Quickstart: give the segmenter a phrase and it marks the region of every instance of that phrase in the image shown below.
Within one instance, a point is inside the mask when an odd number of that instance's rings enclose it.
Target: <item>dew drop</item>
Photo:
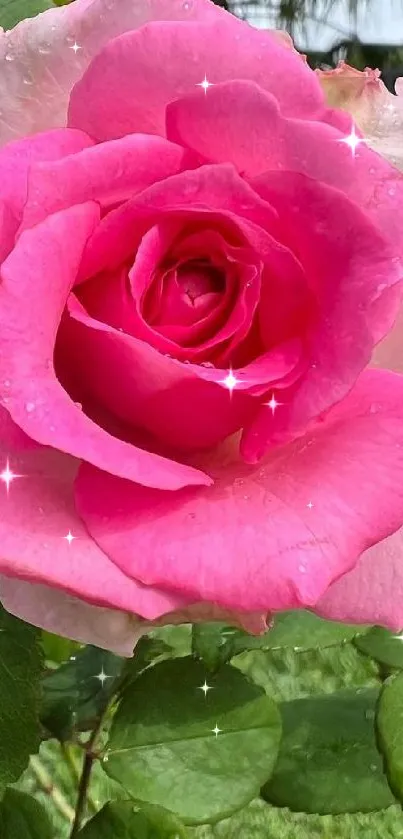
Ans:
[[[5,381],[4,379],[3,385],[5,388],[9,388],[11,384],[10,380],[6,379]]]
[[[36,406],[34,402],[28,402],[25,404],[25,408],[27,412],[28,413],[32,413],[35,409]]]
[[[182,8],[185,10],[183,11],[189,11],[191,7],[191,3],[190,0],[185,0],[187,1],[182,4]]]
[[[23,84],[28,85],[26,86],[31,86],[33,84],[33,80],[32,79],[28,77],[24,77],[23,80]]]
[[[306,567],[302,564],[301,563],[298,567],[298,570],[302,573],[306,573]]]
[[[13,61],[15,57],[14,54],[10,53],[6,53],[5,56],[5,60],[9,62]]]
[[[46,44],[42,44],[38,49],[38,52],[41,54],[48,54],[50,51],[50,46]]]

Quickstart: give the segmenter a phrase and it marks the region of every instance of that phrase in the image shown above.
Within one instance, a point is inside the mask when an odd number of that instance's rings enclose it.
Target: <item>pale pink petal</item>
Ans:
[[[380,71],[366,68],[363,72],[341,61],[336,69],[323,71],[317,70],[318,77],[323,88],[329,105],[335,108],[341,108],[351,114],[370,146],[399,168],[403,170],[403,97],[389,92],[380,77]],[[399,84],[395,89],[399,94]]]
[[[361,376],[353,392],[306,436],[272,453],[259,468],[243,466],[228,453],[209,454],[203,461],[216,479],[212,488],[189,488],[173,493],[151,490],[115,478],[84,464],[76,481],[77,506],[95,540],[124,572],[151,585],[168,585],[191,599],[200,599],[238,610],[269,610],[315,605],[333,580],[353,567],[362,551],[401,526],[403,518],[403,376],[370,370]]]
[[[363,623],[376,624],[387,627],[392,630],[400,631],[403,627],[403,528],[372,547],[363,553],[354,569],[332,584],[316,605],[315,610],[318,614],[329,619],[355,623]]]
[[[111,651],[119,655],[130,657],[138,640],[147,630],[148,624],[142,622],[134,615],[121,611],[91,605],[56,589],[16,579],[0,576],[0,601],[7,611],[29,623],[39,626],[46,630],[85,644],[91,644]]]
[[[210,479],[187,466],[171,461],[129,445],[108,434],[88,418],[72,400],[57,380],[53,366],[53,357],[56,335],[69,292],[74,282],[85,243],[98,220],[99,211],[95,204],[89,203],[75,206],[50,216],[42,223],[23,233],[1,269],[0,304],[2,322],[0,340],[0,395],[14,421],[32,438],[43,444],[52,446],[75,456],[85,458],[101,467],[133,479],[174,489],[192,480],[210,483]]]
[[[93,58],[106,43],[116,36],[154,20],[191,21],[220,20],[225,13],[208,0],[91,0],[76,0],[71,4],[50,10],[36,17],[23,21],[9,32],[0,34],[0,144],[35,132],[65,125],[69,95],[74,84],[79,80]]]

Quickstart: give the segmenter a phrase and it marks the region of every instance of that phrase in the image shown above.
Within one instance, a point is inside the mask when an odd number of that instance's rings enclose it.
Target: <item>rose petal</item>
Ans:
[[[352,567],[363,550],[400,527],[403,519],[402,490],[403,451],[403,376],[370,370],[361,376],[353,392],[310,434],[272,453],[260,468],[242,467],[229,456],[205,455],[216,481],[210,489],[187,488],[174,494],[146,489],[101,473],[84,463],[77,478],[76,495],[77,506],[93,537],[124,572],[153,585],[167,585],[193,598],[213,601],[224,607],[248,610],[269,610],[315,605],[331,582]]]
[[[91,318],[72,296],[69,301],[70,320],[64,322],[61,334],[60,359],[60,375],[71,370],[77,387],[74,394],[85,402],[90,397],[131,426],[147,430],[166,446],[187,451],[212,446],[243,426],[255,411],[255,404],[246,391],[261,387],[264,393],[272,384],[280,381],[291,373],[299,362],[301,351],[298,342],[290,342],[273,350],[233,375],[240,381],[232,396],[224,384],[228,371],[190,364],[185,364],[164,355],[148,344]]]
[[[11,472],[20,477],[12,478],[8,492],[3,478],[0,487],[0,536],[2,547],[0,555],[0,573],[10,577],[45,585],[84,599],[87,603],[139,614],[148,619],[154,619],[178,607],[182,608],[187,604],[183,597],[156,589],[150,589],[124,575],[93,542],[74,507],[73,485],[79,463],[74,459],[48,448],[33,445],[12,422],[6,411],[0,408],[0,445],[3,468],[8,464]],[[71,544],[65,538],[70,532],[74,538]]]
[[[83,204],[50,216],[34,228],[23,233],[1,270],[0,301],[2,324],[0,342],[0,393],[14,421],[36,441],[87,459],[101,467],[132,479],[176,489],[189,479],[209,483],[208,477],[188,467],[159,457],[131,446],[107,434],[80,411],[63,389],[55,376],[52,359],[57,331],[69,291],[74,282],[85,243],[98,220],[99,211],[94,204]]]
[[[105,144],[100,144],[79,153],[70,155],[60,160],[32,165],[29,175],[28,198],[25,206],[22,229],[33,226],[50,214],[75,204],[79,204],[92,200],[96,201],[103,207],[111,206],[132,197],[152,184],[180,171],[185,167],[187,155],[182,148],[161,138],[136,134]]]
[[[315,610],[318,614],[329,619],[355,623],[377,624],[399,632],[403,627],[403,528],[372,547],[363,553],[354,569],[332,584],[316,605]]]
[[[363,72],[349,65],[341,60],[336,68],[331,70],[316,70],[330,107],[341,108],[351,114],[369,145],[399,169],[403,169],[403,97],[390,93],[380,78],[380,71],[366,68]]]
[[[152,20],[194,20],[198,21],[220,19],[224,13],[208,0],[191,0],[187,4],[181,0],[92,0],[75,0],[75,2],[23,21],[8,33],[0,32],[0,144],[25,135],[66,124],[66,114],[70,91],[94,57],[106,43],[119,34],[139,27]]]
[[[210,22],[184,23],[154,23],[111,40],[99,53],[71,93],[68,124],[82,129],[98,140],[117,138],[136,131],[163,135],[165,127],[165,109],[167,104],[187,93],[194,91],[208,73],[208,81],[214,84],[234,78],[252,79],[275,95],[280,104],[282,111],[295,117],[310,116],[323,109],[323,95],[316,76],[295,52],[286,48],[268,32],[257,30],[233,16],[223,14]],[[199,87],[199,100],[203,99],[205,92]]]
[[[85,644],[90,644],[110,650],[118,655],[130,657],[137,642],[148,626],[129,613],[90,605],[61,591],[47,586],[34,584],[25,581],[0,576],[0,601],[6,610],[25,621],[57,634]]]
[[[338,191],[294,173],[277,173],[271,172],[254,181],[254,185],[277,209],[290,248],[295,252],[306,273],[314,301],[311,308],[311,321],[305,333],[305,353],[310,366],[302,380],[282,400],[283,406],[272,416],[262,407],[251,426],[245,430],[242,451],[248,461],[255,462],[266,450],[270,443],[288,440],[305,429],[308,423],[344,396],[352,386],[359,374],[369,362],[374,344],[389,329],[391,320],[398,310],[401,295],[399,266],[384,239],[357,206]],[[383,308],[375,305],[386,291],[389,295]]]
[[[195,222],[200,226],[231,230],[236,237],[253,248],[261,256],[269,258],[274,250],[280,248],[270,234],[271,229],[276,229],[277,212],[253,190],[237,173],[232,165],[222,165],[205,166],[169,177],[145,190],[132,200],[106,215],[97,228],[89,241],[85,251],[79,277],[81,282],[103,271],[113,270],[133,256],[143,237],[154,225],[164,223],[177,224],[177,234],[181,233],[186,223]]]
[[[295,119],[296,114],[291,112],[290,118],[285,118],[273,96],[251,82],[234,81],[212,87],[200,102],[197,94],[189,95],[170,104],[167,109],[167,135],[172,141],[180,143],[200,154],[203,160],[218,162],[231,161],[245,176],[252,177],[268,170],[292,170],[324,182],[341,190],[368,213],[372,219],[390,239],[396,250],[401,256],[400,233],[403,222],[403,176],[363,142],[358,146],[354,155],[344,140],[352,133],[352,119],[342,112],[329,111],[327,117],[332,123],[303,119]]]

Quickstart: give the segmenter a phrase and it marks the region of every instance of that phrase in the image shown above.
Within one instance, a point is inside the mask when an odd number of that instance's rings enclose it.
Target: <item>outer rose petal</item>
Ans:
[[[403,626],[403,528],[372,547],[363,553],[354,569],[332,584],[316,606],[315,611],[321,616],[345,622],[379,624],[393,630],[401,630]]]
[[[367,68],[361,72],[342,61],[335,70],[316,70],[330,106],[344,109],[352,115],[369,145],[398,168],[403,169],[403,96],[396,96],[389,92],[380,78],[380,71]],[[399,93],[399,85],[396,92]]]
[[[5,467],[8,459],[11,471],[20,476],[12,481],[8,494],[5,485],[0,485],[0,574],[45,585],[83,599],[91,604],[138,614],[152,621],[177,608],[183,609],[188,603],[182,596],[145,587],[140,583],[125,576],[94,543],[74,508],[73,485],[79,463],[74,459],[33,443],[12,421],[4,409],[0,409],[0,446],[1,460]],[[64,537],[70,532],[75,537],[71,545]],[[40,624],[40,613],[36,620]]]
[[[208,0],[190,0],[186,3],[181,0],[101,0],[76,0],[69,5],[50,10],[34,18],[23,21],[8,33],[0,33],[0,145],[10,140],[50,128],[65,126],[70,91],[92,59],[109,40],[122,33],[137,28],[152,20],[220,20],[225,13]],[[72,48],[76,42],[81,48],[73,54]]]
[[[168,624],[191,623],[210,621],[225,621],[229,624],[241,627],[252,634],[260,635],[268,629],[265,615],[256,613],[235,613],[227,612],[207,603],[190,605],[166,614],[154,621],[147,621],[125,611],[119,611],[91,605],[60,590],[0,575],[0,600],[7,611],[28,622],[50,631],[77,641],[110,650],[120,655],[130,657],[139,638],[154,627]],[[154,593],[150,589],[150,599]]]
[[[85,644],[91,644],[114,652],[119,655],[130,657],[137,642],[147,629],[147,625],[134,616],[124,611],[119,611],[93,606],[56,589],[12,578],[0,577],[0,600],[7,611],[26,621],[42,628]]]
[[[308,435],[272,453],[260,468],[243,468],[230,457],[225,463],[223,452],[205,457],[217,481],[210,489],[189,488],[175,493],[157,492],[103,474],[84,464],[79,473],[76,486],[77,506],[95,540],[124,572],[149,584],[168,585],[190,598],[214,601],[225,607],[246,610],[269,610],[315,605],[332,581],[351,568],[363,550],[400,527],[403,519],[403,376],[370,370],[361,376],[353,392]]]
[[[163,135],[165,127],[165,108],[168,103],[195,90],[206,74],[213,84],[237,78],[252,79],[275,96],[283,112],[298,117],[311,118],[324,110],[324,99],[316,76],[294,51],[286,48],[267,32],[256,29],[230,15],[223,13],[216,21],[197,23],[154,23],[110,41],[96,57],[71,94],[68,125],[82,129],[98,140],[112,139],[137,131]],[[205,94],[200,86],[198,90],[200,100]]]
[[[0,336],[0,394],[14,421],[31,437],[41,443],[89,460],[102,468],[137,480],[172,489],[193,481],[210,482],[207,477],[188,467],[131,446],[109,435],[91,421],[70,398],[57,380],[53,367],[52,359],[57,331],[69,292],[75,280],[84,245],[98,219],[98,210],[95,204],[82,204],[50,216],[42,223],[22,234],[13,251],[2,266],[0,292],[1,331]]]

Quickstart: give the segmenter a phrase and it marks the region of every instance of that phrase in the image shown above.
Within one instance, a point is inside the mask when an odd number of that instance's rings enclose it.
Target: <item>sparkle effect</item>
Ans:
[[[347,145],[351,150],[353,158],[355,158],[357,149],[360,144],[366,142],[365,139],[358,137],[356,133],[354,123],[352,126],[351,133],[346,137],[337,141]]]
[[[82,48],[80,45],[75,42],[74,43],[74,44],[69,48],[73,50],[75,54]]]
[[[63,537],[68,543],[70,545],[76,537],[72,534],[70,530],[69,531],[67,535]]]
[[[277,408],[283,404],[277,401],[274,394],[273,393],[269,402],[265,403],[265,406],[269,407],[271,409],[273,416]]]
[[[101,684],[103,688],[104,683],[107,679],[112,678],[110,675],[107,675],[102,666],[101,672],[95,676],[101,683]]]
[[[314,506],[315,505],[311,502],[313,501],[309,501],[306,506],[310,509],[312,509]]]
[[[0,474],[0,478],[6,486],[7,494],[9,493],[10,484],[11,484],[13,480],[22,476],[13,472],[10,468],[9,460],[7,459],[5,468]]]
[[[206,73],[205,76],[202,82],[197,84],[196,86],[200,86],[204,91],[205,95],[207,94],[207,91],[209,87],[214,86],[207,80]]]
[[[226,387],[232,396],[232,393],[236,387],[240,382],[233,373],[232,369],[230,367],[228,374],[224,379],[219,381],[219,383]]]
[[[204,693],[205,698],[209,690],[213,689],[213,687],[208,685],[206,681],[205,681],[203,685],[198,687],[197,689],[202,690]]]
[[[216,739],[217,738],[219,733],[221,733],[222,730],[218,727],[217,722],[215,728],[211,730],[215,735]]]

